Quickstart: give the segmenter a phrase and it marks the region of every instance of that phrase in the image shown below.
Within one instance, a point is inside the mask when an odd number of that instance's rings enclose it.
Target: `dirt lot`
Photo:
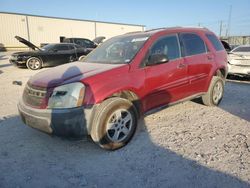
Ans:
[[[88,138],[81,140],[70,140],[49,136],[24,125],[18,116],[16,105],[24,87],[11,84],[15,80],[25,82],[36,72],[25,69],[19,69],[8,64],[8,54],[0,52],[0,157],[0,187],[122,187],[228,187],[250,187],[250,81],[238,82],[232,80],[226,83],[225,96],[220,106],[213,108],[207,107],[195,102],[186,102],[168,108],[142,118],[137,133],[131,142],[125,147],[117,151],[111,152],[100,149]]]

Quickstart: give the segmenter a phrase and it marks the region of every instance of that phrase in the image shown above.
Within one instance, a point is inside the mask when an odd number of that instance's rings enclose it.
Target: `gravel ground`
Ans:
[[[25,126],[21,121],[17,113],[16,105],[24,87],[11,84],[15,80],[25,82],[36,72],[25,69],[18,69],[8,63],[8,53],[0,53],[0,177],[0,187],[122,187],[228,187],[250,187],[250,81],[239,82],[232,80],[226,83],[225,96],[220,106],[212,108],[190,101],[167,108],[142,118],[136,135],[126,147],[113,152],[102,150],[92,142],[89,137],[82,140],[71,140],[50,136]]]

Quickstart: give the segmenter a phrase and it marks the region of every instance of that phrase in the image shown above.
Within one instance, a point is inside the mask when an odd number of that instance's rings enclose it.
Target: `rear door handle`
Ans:
[[[183,63],[180,63],[177,67],[178,69],[182,69],[186,67],[187,65]]]

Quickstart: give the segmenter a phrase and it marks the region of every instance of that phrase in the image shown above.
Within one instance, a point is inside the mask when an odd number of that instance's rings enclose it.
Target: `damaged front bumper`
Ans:
[[[94,107],[89,108],[81,107],[66,109],[36,109],[31,107],[27,105],[20,99],[18,106],[19,113],[23,122],[27,125],[31,127],[39,130],[49,134],[54,134],[59,136],[74,137],[81,137],[89,134],[90,130],[90,125],[91,117]]]

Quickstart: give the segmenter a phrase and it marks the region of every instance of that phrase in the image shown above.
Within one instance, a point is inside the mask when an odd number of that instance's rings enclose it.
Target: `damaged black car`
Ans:
[[[41,48],[40,48],[36,46],[30,42],[18,36],[14,37],[20,42],[24,44],[29,47],[33,51],[29,51],[17,52],[12,54],[9,60],[10,62],[18,67],[26,67],[32,70],[37,70],[42,68],[43,67],[50,67],[59,65],[71,62],[76,61],[83,56],[88,55],[89,51],[82,47],[76,44],[70,43],[61,43],[49,44]]]

